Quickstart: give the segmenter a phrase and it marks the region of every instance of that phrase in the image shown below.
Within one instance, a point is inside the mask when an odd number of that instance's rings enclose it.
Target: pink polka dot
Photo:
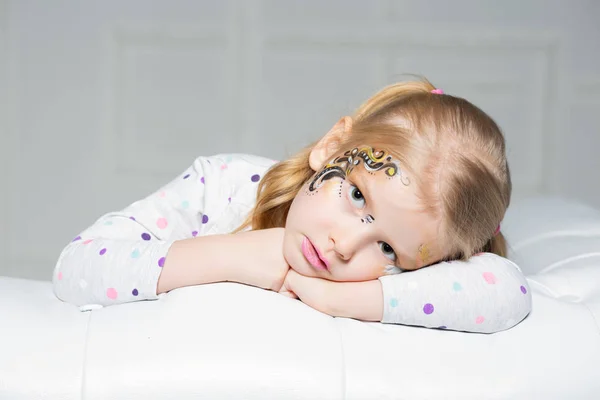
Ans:
[[[84,241],[83,242],[84,245],[87,244],[91,243],[93,240],[94,239],[88,239]]]
[[[164,229],[168,226],[168,222],[166,218],[162,217],[158,219],[156,223],[159,229]]]
[[[161,191],[158,195],[159,197],[164,198],[166,196],[166,192],[165,191]]]
[[[482,316],[478,316],[476,319],[476,324],[480,324],[484,322],[484,317]]]
[[[484,272],[483,275],[483,277],[488,284],[495,284],[496,282],[496,278],[493,273],[489,272]]]
[[[222,166],[221,164],[221,170],[223,170],[227,169],[228,165],[227,167],[227,164],[223,164]]]
[[[58,280],[62,280],[63,276],[62,272],[59,272],[58,275]]]
[[[106,292],[108,298],[112,299],[113,300],[117,298],[117,291],[113,288],[108,288]]]

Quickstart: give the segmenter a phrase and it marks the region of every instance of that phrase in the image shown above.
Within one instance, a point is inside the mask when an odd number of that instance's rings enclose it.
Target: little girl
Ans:
[[[107,213],[68,244],[60,255],[52,278],[56,296],[85,310],[133,301],[158,299],[159,295],[179,287],[225,281],[237,282],[283,293],[329,315],[371,321],[487,333],[508,329],[524,319],[531,309],[531,295],[526,281],[517,266],[505,258],[507,246],[499,228],[511,196],[511,183],[503,136],[494,120],[463,98],[449,96],[425,80],[390,85],[366,101],[352,117],[344,117],[320,140],[289,159],[277,163],[261,157],[236,154],[197,158],[187,170],[156,192],[119,212]]]

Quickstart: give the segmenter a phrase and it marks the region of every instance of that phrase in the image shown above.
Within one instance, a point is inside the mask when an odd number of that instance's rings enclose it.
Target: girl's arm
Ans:
[[[531,310],[531,294],[526,280],[516,265],[507,259],[488,253],[472,257],[468,262],[453,261],[424,268],[416,271],[382,277],[377,281],[341,283],[306,277],[293,273],[286,280],[285,286],[304,302],[314,308],[333,316],[348,317],[362,320],[473,332],[491,333],[511,328],[525,318]]]
[[[181,287],[217,282],[229,281],[251,285],[265,289],[278,291],[281,287],[289,267],[283,256],[283,244],[284,228],[267,229],[229,234],[213,235],[178,241],[173,244],[167,255],[163,269],[158,281],[157,294],[163,293]]]
[[[235,248],[227,246],[236,240],[217,236],[234,230],[242,221],[254,199],[259,179],[273,162],[259,157],[231,155],[197,158],[192,165],[159,190],[119,211],[106,214],[78,235],[61,252],[53,273],[54,294],[63,301],[88,309],[92,306],[104,306],[135,301],[157,299],[159,293],[178,287],[218,281],[252,279],[256,277],[235,274],[234,268],[246,264],[242,262],[226,263],[233,255]]]

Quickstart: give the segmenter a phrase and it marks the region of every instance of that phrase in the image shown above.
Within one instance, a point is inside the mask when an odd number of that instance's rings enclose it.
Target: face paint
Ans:
[[[308,190],[312,192],[320,188],[324,182],[335,177],[345,180],[347,175],[351,173],[355,166],[359,165],[363,161],[363,165],[369,174],[373,174],[378,171],[384,170],[385,175],[390,179],[399,174],[403,184],[408,185],[410,181],[407,177],[403,177],[399,165],[384,151],[378,151],[370,147],[364,147],[360,148],[355,148],[350,151],[346,151],[343,156],[337,157],[329,163],[318,173],[314,177],[309,185]]]
[[[372,223],[374,221],[374,217],[370,216],[372,215],[368,215],[364,218],[361,218],[361,221],[364,223]]]
[[[431,255],[428,247],[427,244],[423,244],[419,246],[418,253],[418,259],[421,260],[423,266],[424,265],[428,264]]]

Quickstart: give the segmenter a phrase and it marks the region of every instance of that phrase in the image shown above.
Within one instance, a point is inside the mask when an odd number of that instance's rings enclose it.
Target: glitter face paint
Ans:
[[[408,178],[402,176],[400,168],[396,162],[392,161],[392,157],[385,151],[378,151],[371,147],[363,147],[353,149],[344,153],[344,155],[336,158],[325,166],[320,172],[315,175],[308,188],[309,192],[313,192],[321,187],[325,181],[338,177],[343,180],[348,176],[357,165],[362,164],[368,173],[373,174],[378,171],[383,170],[385,174],[389,179],[399,175],[403,184],[407,186],[410,182]]]
[[[420,260],[422,264],[420,265],[428,265],[431,254],[429,248],[426,244],[421,244],[418,249],[418,255],[417,260]]]
[[[365,217],[366,218],[361,218],[361,221],[364,223],[370,223],[374,222],[374,216],[373,218],[370,214]]]

